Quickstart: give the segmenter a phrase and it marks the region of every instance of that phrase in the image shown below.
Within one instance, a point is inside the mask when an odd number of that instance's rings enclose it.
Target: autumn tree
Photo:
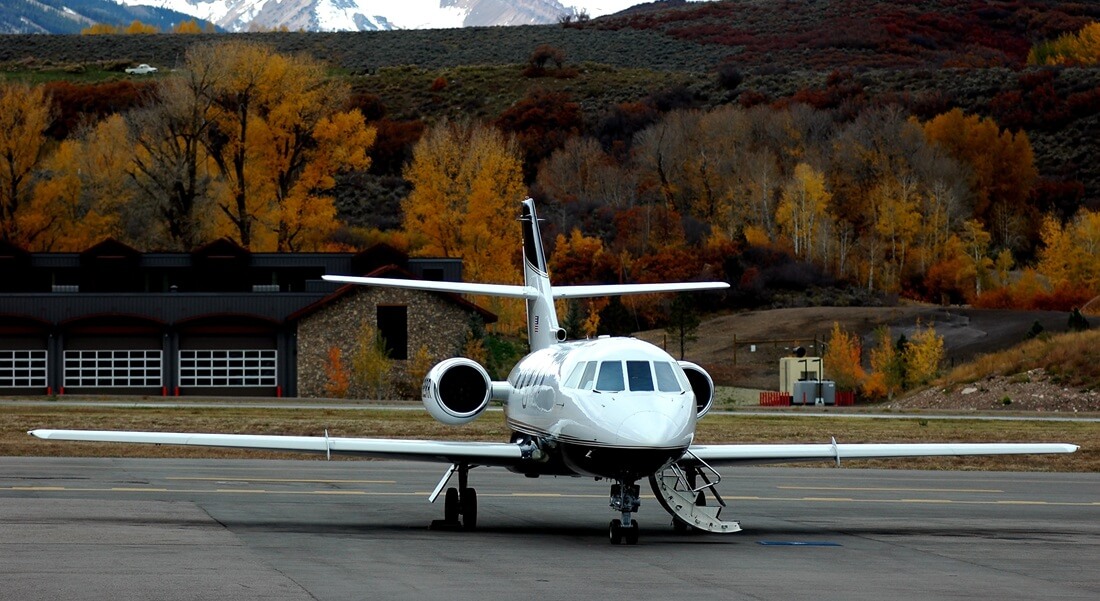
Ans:
[[[1090,66],[1100,63],[1100,23],[1094,22],[1086,25],[1076,33],[1067,33],[1053,40],[1038,43],[1031,49],[1028,55],[1028,65],[1073,65]]]
[[[352,360],[351,375],[355,392],[380,401],[389,392],[386,380],[393,367],[393,363],[390,357],[386,342],[380,332],[369,322],[364,322],[356,340],[356,346]]]
[[[48,154],[45,133],[53,117],[52,106],[41,87],[33,87],[23,84],[2,83],[0,87],[0,240],[10,242],[26,247],[31,247],[36,239],[48,226],[40,220],[28,219],[27,209],[31,202],[35,174]]]
[[[894,343],[890,329],[886,325],[875,330],[876,346],[870,351],[870,358],[871,372],[864,382],[862,388],[864,395],[872,398],[883,397],[891,398],[904,389],[905,381],[905,371],[904,356]]]
[[[217,170],[208,150],[213,133],[217,92],[226,73],[217,59],[217,47],[212,45],[196,45],[189,48],[186,57],[187,69],[159,83],[154,102],[144,110],[132,112],[127,117],[130,128],[130,141],[135,150],[131,176],[143,195],[143,207],[152,212],[149,221],[157,225],[169,247],[188,251],[214,236],[209,212],[216,210],[213,193]]]
[[[268,207],[262,188],[256,180],[260,178],[252,137],[254,128],[258,127],[259,111],[266,104],[274,102],[278,92],[274,89],[273,64],[280,59],[269,46],[248,42],[232,42],[206,48],[206,52],[189,56],[188,70],[216,73],[214,81],[212,115],[214,130],[207,140],[207,148],[224,180],[223,198],[218,201],[218,208],[231,224],[234,236],[241,245],[249,249],[254,242],[256,223]]]
[[[1042,247],[1039,254],[1038,271],[1049,280],[1053,287],[1072,285],[1100,294],[1100,213],[1082,208],[1071,221],[1064,225],[1051,215],[1045,218],[1042,225]]]
[[[122,30],[122,33],[129,34],[154,34],[159,33],[159,29],[153,25],[143,23],[138,20],[133,20],[127,27]]]
[[[203,31],[196,19],[191,19],[186,21],[181,21],[172,28],[172,32],[178,34],[198,34],[203,33]]]
[[[791,242],[796,256],[812,260],[814,256],[814,246],[820,244],[826,235],[828,218],[827,210],[831,195],[825,185],[824,175],[806,163],[798,163],[791,178],[784,186],[775,217],[780,233],[786,235]]]
[[[535,89],[503,112],[494,124],[504,132],[513,134],[524,158],[524,169],[525,181],[534,181],[540,163],[555,150],[562,147],[568,139],[579,134],[582,126],[582,116],[580,107],[567,93]]]
[[[971,172],[970,183],[974,198],[973,215],[989,230],[994,221],[994,213],[999,207],[1008,214],[1028,214],[1030,191],[1038,179],[1029,138],[1024,132],[1013,133],[1001,129],[992,119],[966,114],[959,108],[933,118],[923,126],[926,137],[944,149],[950,155],[968,166]],[[998,246],[1009,246],[1003,234],[993,240]]]
[[[326,382],[325,387],[326,395],[332,398],[346,398],[351,383],[349,371],[344,362],[341,349],[337,346],[333,346],[328,349],[325,365]]]
[[[102,23],[97,23],[81,30],[81,35],[111,35],[120,33],[117,27],[113,25]]]
[[[905,387],[910,388],[922,386],[930,382],[939,374],[940,367],[944,357],[944,340],[942,336],[937,335],[933,326],[922,327],[918,322],[915,334],[904,349],[902,358],[905,364]]]
[[[108,237],[145,247],[151,240],[138,238],[134,234],[146,226],[140,211],[133,203],[135,191],[128,174],[133,157],[124,118],[115,115],[87,127],[60,144],[59,148],[43,163],[38,183],[35,188],[31,214],[38,221],[33,228],[41,232],[34,246],[42,250],[55,251],[81,251]]]
[[[347,97],[347,87],[326,77],[323,65],[309,58],[284,56],[263,45],[246,42],[233,42],[212,47],[194,58],[192,69],[217,73],[213,85],[212,130],[205,144],[221,175],[225,187],[218,205],[240,244],[284,251],[317,250],[336,226],[334,200],[328,193],[335,185],[334,174],[347,169],[365,169],[369,164],[368,150],[376,133],[367,127],[359,111],[339,112]]]
[[[837,388],[841,390],[858,390],[865,379],[867,375],[861,364],[862,356],[862,346],[858,337],[843,330],[838,322],[835,322],[829,337],[827,349],[823,357],[824,366],[827,376],[836,382]]]
[[[618,262],[614,253],[606,251],[600,238],[586,236],[578,229],[573,229],[569,237],[559,234],[556,239],[553,253],[549,259],[549,269],[554,283],[562,285],[571,284],[620,283]],[[560,315],[573,315],[576,327],[567,329],[572,336],[585,337],[595,336],[599,325],[599,315],[608,303],[608,297],[598,297],[589,299],[565,301],[558,301]],[[565,310],[560,309],[567,303]]]

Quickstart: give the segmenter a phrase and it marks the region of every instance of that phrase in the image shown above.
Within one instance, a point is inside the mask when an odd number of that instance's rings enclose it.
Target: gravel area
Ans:
[[[1070,388],[1058,383],[1042,368],[1010,376],[995,375],[970,383],[952,385],[947,388],[934,387],[910,395],[903,399],[883,405],[883,407],[897,410],[914,409],[929,409],[949,411],[962,410],[987,411],[992,410],[1074,414],[1089,412],[1100,412],[1100,391]]]

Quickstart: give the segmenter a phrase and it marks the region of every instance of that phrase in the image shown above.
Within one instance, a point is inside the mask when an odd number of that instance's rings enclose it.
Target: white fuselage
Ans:
[[[506,420],[510,428],[537,441],[543,451],[551,455],[551,471],[615,478],[624,475],[648,475],[681,456],[693,440],[696,421],[696,400],[686,375],[674,359],[659,347],[633,338],[603,338],[594,340],[557,343],[532,353],[519,362],[507,378],[511,390],[505,405]]]

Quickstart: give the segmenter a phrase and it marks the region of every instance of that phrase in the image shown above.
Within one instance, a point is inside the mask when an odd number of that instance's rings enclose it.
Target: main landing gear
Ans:
[[[625,541],[629,545],[637,544],[639,536],[639,524],[631,515],[640,508],[640,488],[632,481],[620,480],[617,484],[611,485],[610,500],[610,506],[614,509],[621,512],[623,518],[610,520],[609,529],[609,539],[611,544],[618,545]]]
[[[451,466],[439,483],[429,499],[433,503],[440,492],[456,471],[459,477],[459,486],[447,488],[444,497],[444,519],[432,521],[432,528],[440,528],[472,530],[476,529],[477,519],[477,497],[475,489],[468,486],[468,473],[471,466],[463,464],[456,464]]]

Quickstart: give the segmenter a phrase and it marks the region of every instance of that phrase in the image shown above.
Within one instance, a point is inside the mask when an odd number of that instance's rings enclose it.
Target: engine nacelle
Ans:
[[[491,399],[493,390],[492,383],[488,373],[479,363],[466,358],[452,358],[443,361],[434,366],[425,377],[422,387],[422,400],[425,407],[433,417],[444,424],[455,425],[469,423],[479,416],[487,407]]]
[[[686,361],[679,361],[679,365],[684,371],[687,376],[693,392],[695,396],[697,411],[697,418],[703,417],[710,409],[712,405],[714,396],[714,387],[713,380],[705,370],[697,365]]]

